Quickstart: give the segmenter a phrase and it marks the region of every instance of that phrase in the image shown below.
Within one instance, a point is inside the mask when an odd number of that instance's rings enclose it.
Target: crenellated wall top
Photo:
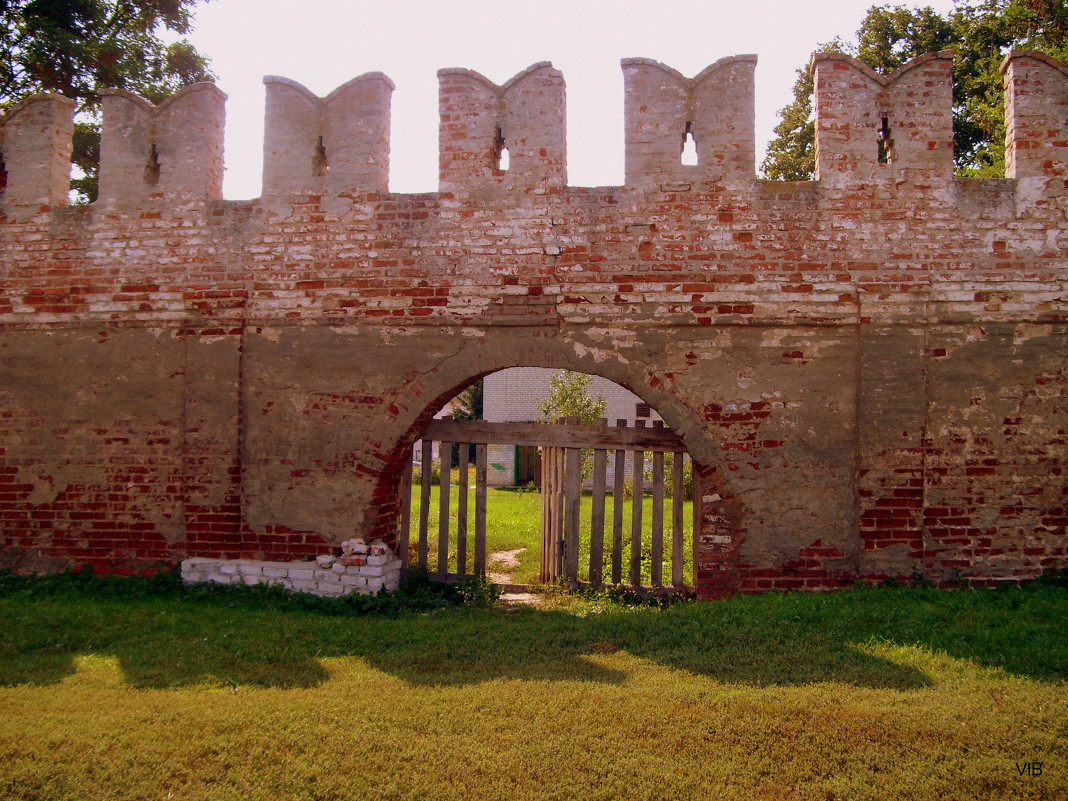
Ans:
[[[127,90],[116,88],[102,90],[101,95],[105,97],[117,97],[125,99],[140,107],[148,115],[158,115],[172,105],[182,104],[188,96],[202,92],[206,92],[214,95],[224,103],[229,97],[212,82],[205,81],[189,84],[182,87],[172,95],[157,102],[154,102]]]
[[[324,97],[319,97],[297,81],[281,76],[272,75],[264,76],[263,83],[268,86],[273,85],[284,85],[305,96],[311,104],[328,104],[353,87],[358,86],[368,81],[380,81],[391,91],[396,90],[395,82],[382,72],[372,71],[353,78],[333,90]]]
[[[653,59],[638,57],[622,58],[620,64],[624,69],[630,66],[649,66],[659,68],[684,85],[693,86],[699,83],[712,74],[723,68],[736,64],[756,64],[759,57],[755,54],[741,54],[721,58],[706,67],[702,71],[692,78],[688,78],[679,71],[668,65]]]
[[[951,49],[923,54],[912,59],[886,75],[882,75],[863,62],[847,54],[833,51],[813,54],[810,64],[810,69],[815,70],[820,63],[827,62],[845,64],[871,79],[874,83],[883,87],[891,86],[904,75],[934,61],[945,60],[953,61],[954,53]]]
[[[548,61],[542,61],[533,64],[522,70],[507,80],[504,84],[498,85],[477,71],[465,68],[441,68],[436,73],[439,79],[448,76],[466,76],[480,82],[490,91],[502,97],[513,86],[528,76],[535,74],[540,70],[553,70],[558,77],[563,77],[559,71],[554,70],[552,63]]]
[[[819,53],[813,57],[817,182],[834,187],[886,180],[933,186],[953,181],[952,51],[921,55],[886,76],[842,53]],[[663,63],[644,58],[624,58],[626,188],[638,190],[661,185],[728,187],[755,183],[754,88],[755,54],[721,58],[691,78]],[[499,85],[471,69],[439,69],[439,189],[451,193],[553,194],[566,187],[566,108],[564,76],[548,62],[537,62]],[[387,193],[392,82],[385,74],[373,71],[350,80],[322,98],[291,79],[268,75],[263,167],[265,196],[346,192]],[[119,89],[104,91],[99,202],[109,206],[137,205],[147,198],[221,198],[225,94],[211,83],[189,85],[158,105]],[[1007,178],[1025,182],[1034,196],[1068,171],[1068,66],[1034,51],[1012,51],[1005,58]],[[0,207],[64,206],[67,197],[74,102],[52,93],[25,98],[0,118]],[[681,154],[688,139],[696,145],[696,163],[684,165]]]

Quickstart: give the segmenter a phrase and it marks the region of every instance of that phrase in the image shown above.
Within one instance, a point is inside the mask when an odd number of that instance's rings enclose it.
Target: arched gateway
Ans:
[[[512,537],[517,526],[531,527],[533,513],[540,517],[540,539],[518,549],[529,560],[541,559],[538,572],[524,579],[544,584],[562,581],[571,585],[628,587],[643,592],[692,592],[695,584],[695,554],[709,553],[701,539],[702,481],[714,471],[693,462],[682,439],[661,420],[603,418],[583,425],[577,417],[553,423],[531,422],[532,400],[522,405],[529,413],[511,421],[434,419],[422,430],[413,463],[407,459],[401,480],[398,549],[420,570],[444,582],[486,574],[518,591],[527,590],[509,577],[493,573],[491,548],[499,534]],[[514,463],[507,483],[524,483],[538,490],[540,504],[524,503],[516,508],[513,520],[502,520],[501,505],[519,500],[497,493],[495,505],[487,502],[491,470],[496,478],[506,466],[492,461],[512,457],[521,450],[529,453],[531,464],[522,481]],[[529,371],[505,370],[496,383],[520,382],[508,394],[538,391]],[[636,396],[608,382],[628,403],[632,415]],[[728,551],[720,548],[720,562]]]
[[[405,360],[414,380],[402,386],[390,405],[397,411],[396,421],[379,432],[392,446],[388,451],[380,478],[372,493],[385,501],[369,505],[377,516],[363,525],[376,535],[391,539],[398,530],[409,532],[413,546],[419,541],[419,519],[408,522],[403,516],[405,469],[410,466],[413,442],[434,437],[432,416],[448,400],[480,377],[512,366],[533,366],[563,368],[600,375],[632,391],[658,411],[667,427],[664,432],[630,442],[606,432],[598,448],[614,451],[621,447],[633,451],[644,442],[650,455],[681,450],[693,458],[696,485],[705,489],[703,505],[699,491],[696,508],[703,511],[703,521],[696,521],[696,537],[686,543],[687,554],[696,554],[687,570],[702,570],[707,582],[715,577],[723,588],[735,585],[732,508],[719,485],[724,463],[723,455],[683,392],[664,383],[656,367],[628,349],[604,350],[592,347],[591,331],[560,329],[550,338],[538,328],[511,326],[490,336],[469,336],[458,339],[442,335],[441,342],[448,342],[449,356],[430,349],[425,370]],[[541,437],[542,431],[524,432],[523,443],[562,446],[562,439]],[[465,440],[484,443],[502,441],[500,432],[481,431]],[[468,549],[474,569],[476,522],[472,508]],[[650,328],[640,338],[648,348],[662,333]],[[431,550],[437,549],[438,530],[427,532]],[[420,472],[414,475],[414,494],[419,495]],[[449,541],[457,547],[456,530],[451,530]],[[439,570],[433,559],[427,565],[433,573]],[[434,488],[433,503],[438,503],[440,489]],[[443,436],[455,439],[456,432],[448,431]],[[422,490],[424,501],[429,497],[429,488]]]
[[[104,97],[99,201],[66,209],[73,105],[54,95],[34,96],[5,114],[0,136],[0,564],[18,569],[152,570],[190,558],[295,560],[330,553],[352,536],[398,542],[402,475],[413,443],[445,400],[482,375],[511,366],[564,367],[608,377],[656,407],[696,461],[702,484],[695,585],[702,596],[772,588],[825,588],[894,576],[991,582],[1031,577],[1068,558],[1065,463],[1068,245],[1065,126],[1068,68],[1041,54],[1017,51],[1005,59],[1007,176],[969,180],[953,175],[951,55],[925,55],[884,78],[840,53],[814,58],[817,181],[782,184],[754,175],[752,55],[722,59],[691,79],[648,59],[624,59],[626,174],[624,186],[587,188],[566,185],[563,75],[539,63],[499,87],[467,69],[440,72],[439,191],[411,196],[387,192],[390,80],[378,73],[354,79],[324,99],[285,79],[268,78],[263,197],[242,203],[220,200],[224,95],[210,84],[190,86],[158,107],[120,91]],[[682,143],[694,140],[697,164],[681,163]]]

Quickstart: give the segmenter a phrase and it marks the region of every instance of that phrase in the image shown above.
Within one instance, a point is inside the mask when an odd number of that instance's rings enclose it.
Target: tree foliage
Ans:
[[[0,112],[34,93],[55,92],[76,100],[80,111],[76,124],[72,161],[86,177],[73,180],[72,186],[86,201],[95,198],[97,165],[99,160],[99,123],[100,91],[105,88],[123,88],[157,102],[172,94],[185,84],[213,78],[205,58],[187,40],[165,41],[164,33],[187,34],[191,29],[191,13],[198,0],[0,0]]]
[[[769,143],[762,169],[764,176],[770,179],[784,181],[810,180],[813,176],[815,163],[815,143],[812,101],[814,88],[812,72],[805,66],[797,70],[797,79],[793,88],[794,100],[787,106],[778,112],[781,121],[774,129],[775,136]],[[820,52],[836,48],[821,46]]]
[[[1000,64],[1008,49],[1036,49],[1062,59],[1068,56],[1068,11],[1063,0],[958,0],[952,12],[943,16],[928,7],[915,9],[888,5],[870,8],[852,43],[839,39],[819,49],[849,53],[884,75],[924,53],[950,49],[954,51],[954,147],[957,172],[973,176],[998,176],[1004,173],[1004,106]],[[779,112],[780,120],[761,168],[765,177],[777,180],[808,180],[814,176],[815,162],[812,110],[812,78],[807,65],[799,69],[792,102]]]
[[[537,407],[543,422],[555,422],[561,418],[576,417],[581,424],[594,424],[604,417],[606,410],[606,402],[603,396],[591,396],[589,389],[593,376],[582,373],[565,370],[553,375],[550,380],[550,390],[546,400]]]
[[[453,409],[450,416],[453,420],[470,421],[483,419],[484,403],[484,382],[480,380],[467,388],[453,399]]]

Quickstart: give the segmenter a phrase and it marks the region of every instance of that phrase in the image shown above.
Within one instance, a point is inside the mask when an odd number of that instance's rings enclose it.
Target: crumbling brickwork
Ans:
[[[753,56],[722,59],[692,80],[648,59],[625,59],[626,185],[583,189],[566,185],[564,77],[542,62],[499,87],[470,70],[440,72],[440,191],[413,195],[387,192],[391,81],[380,74],[361,76],[321,100],[290,80],[268,77],[263,197],[247,203],[220,199],[224,95],[211,85],[194,85],[157,107],[121,91],[105,96],[99,201],[65,208],[72,103],[53,95],[37,96],[9,111],[2,124],[3,193],[0,197],[0,532],[5,567],[52,570],[81,564],[119,572],[152,570],[191,557],[296,561],[333,550],[343,538],[396,535],[399,472],[424,424],[448,398],[484,374],[512,366],[562,367],[602,375],[636,392],[681,435],[703,474],[705,506],[697,573],[701,595],[776,588],[825,588],[889,576],[986,581],[1031,577],[1066,557],[1065,336],[1068,325],[1068,69],[1043,55],[1017,51],[1005,60],[1008,172],[1004,179],[961,179],[953,176],[949,54],[930,54],[885,77],[838,53],[814,59],[818,179],[800,183],[767,182],[754,177]],[[687,130],[697,142],[698,165],[679,162]]]

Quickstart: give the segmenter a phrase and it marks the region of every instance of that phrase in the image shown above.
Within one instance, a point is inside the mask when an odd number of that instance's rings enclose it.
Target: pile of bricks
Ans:
[[[394,591],[399,587],[401,560],[380,539],[365,544],[362,540],[348,540],[342,544],[343,556],[321,555],[311,562],[289,562],[203,558],[185,559],[180,566],[183,583],[189,584],[206,582],[232,584],[279,586],[291,591],[331,597],[353,594],[374,594],[383,590]]]

